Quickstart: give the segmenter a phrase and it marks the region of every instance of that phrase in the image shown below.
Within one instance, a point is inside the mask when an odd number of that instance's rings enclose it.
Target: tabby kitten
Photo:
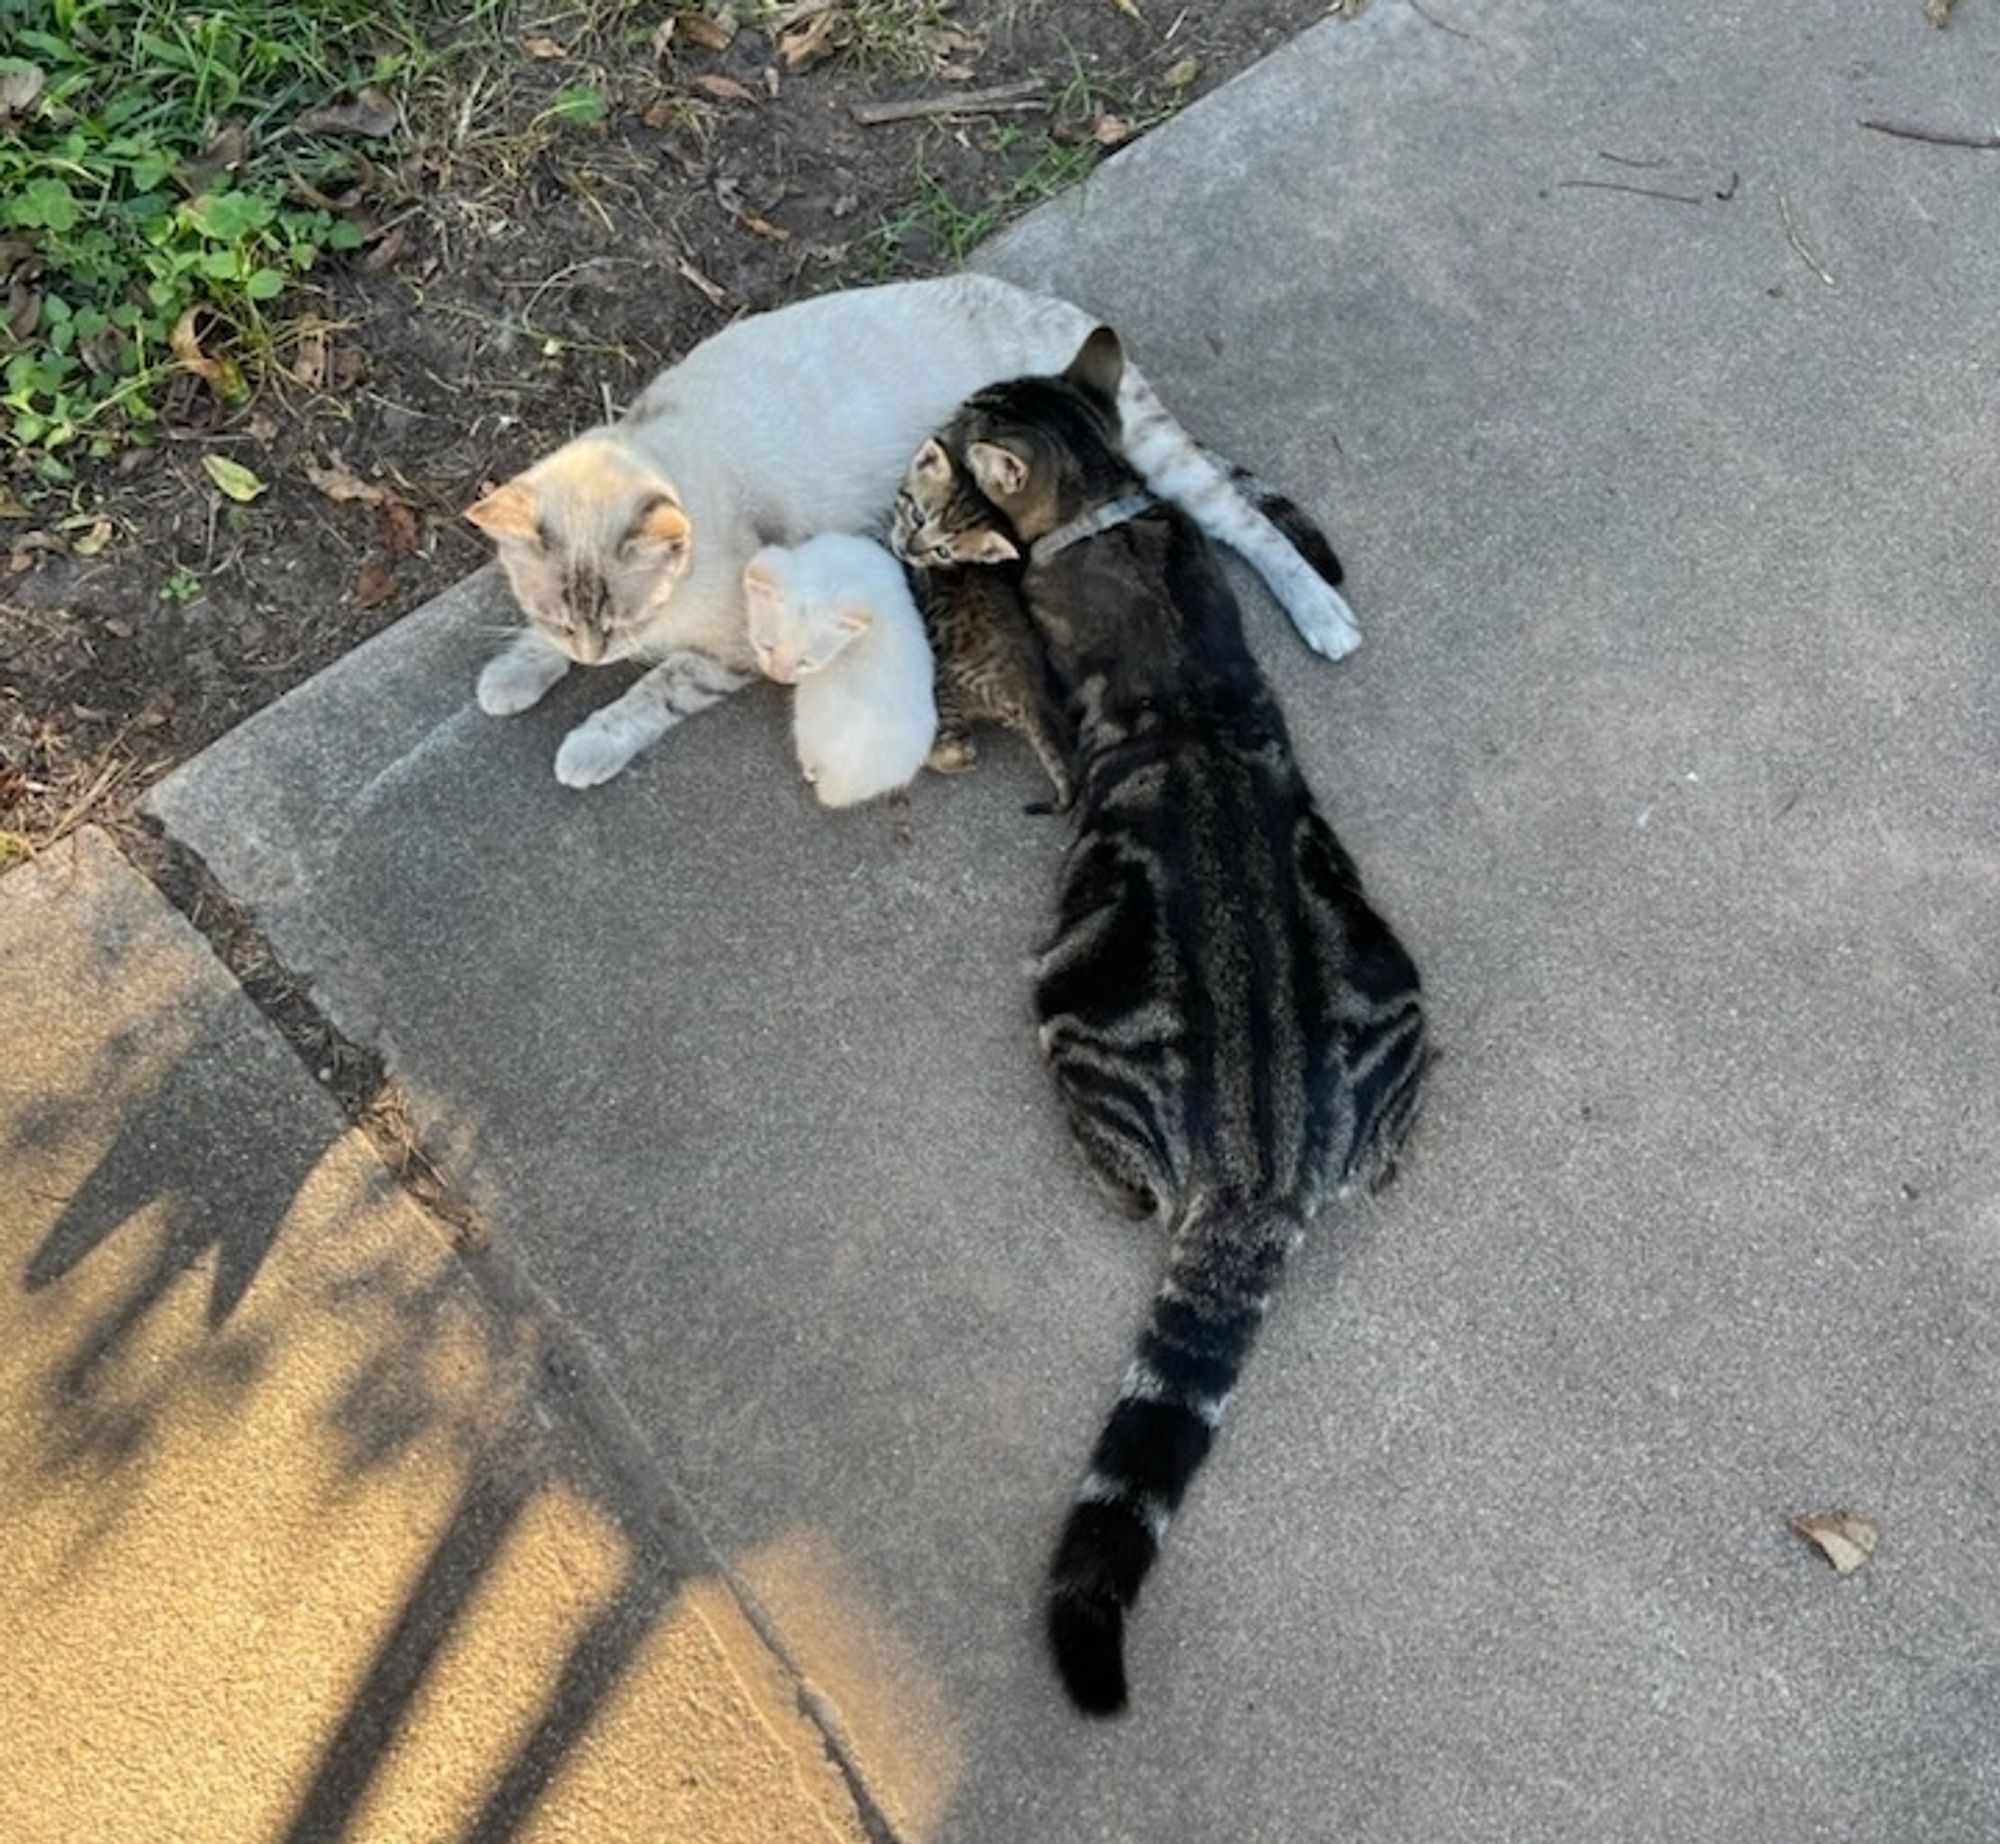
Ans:
[[[1166,1274],[1051,1560],[1047,1619],[1057,1665],[1072,1700],[1088,1714],[1111,1714],[1126,1704],[1122,1628],[1173,1515],[1211,1443],[1285,1261],[1328,1192],[1385,1177],[1417,1111],[1426,1055],[1418,974],[1317,808],[1293,757],[1283,716],[1244,639],[1240,611],[1211,550],[1184,511],[1153,498],[1119,450],[1116,395],[1123,358],[1115,336],[1100,327],[1062,376],[1022,378],[973,395],[940,438],[958,487],[974,483],[1027,554],[1025,599],[1077,728],[1078,830],[1061,874],[1057,928],[1035,964],[1040,1037],[1075,1137],[1114,1203],[1167,1229]],[[919,512],[946,491],[929,456],[906,482]]]
[[[911,569],[910,574],[936,662],[937,735],[926,764],[936,773],[951,774],[969,770],[977,760],[972,728],[981,723],[997,723],[1022,734],[1053,786],[1053,800],[1031,804],[1029,812],[1067,812],[1074,798],[1068,724],[1048,679],[1040,643],[1021,600],[1019,567]]]

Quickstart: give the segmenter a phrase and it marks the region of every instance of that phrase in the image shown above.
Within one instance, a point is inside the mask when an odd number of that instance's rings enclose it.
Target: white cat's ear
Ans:
[[[746,599],[768,605],[782,600],[784,584],[783,553],[775,547],[766,547],[754,555],[744,571],[742,581]]]
[[[523,477],[516,477],[493,491],[465,511],[464,515],[470,522],[493,537],[532,542],[540,541],[540,507],[535,488]]]
[[[1124,369],[1124,356],[1119,338],[1110,327],[1099,325],[1086,339],[1064,374],[1069,382],[1114,404]]]
[[[1026,485],[1029,471],[1027,462],[1012,450],[997,443],[974,442],[966,450],[967,462],[980,489],[991,499],[1008,500],[1018,497]]]
[[[943,481],[949,479],[951,472],[950,458],[940,442],[933,438],[925,441],[913,458],[912,469],[921,478],[933,481]]]
[[[834,612],[835,623],[844,632],[857,635],[864,632],[871,626],[874,617],[872,608],[866,602],[852,602],[839,605]]]
[[[1015,544],[998,531],[986,531],[979,534],[969,547],[970,560],[984,564],[997,564],[1018,559],[1021,554]]]
[[[624,543],[633,548],[655,553],[684,553],[688,547],[691,529],[689,520],[676,502],[662,494],[647,502],[626,533]]]

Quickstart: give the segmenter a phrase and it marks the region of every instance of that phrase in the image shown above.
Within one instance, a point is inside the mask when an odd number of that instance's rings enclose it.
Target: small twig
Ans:
[[[1655,169],[1663,166],[1667,163],[1663,157],[1644,158],[1623,156],[1606,150],[1599,150],[1599,157],[1607,161],[1624,167],[1640,169]]]
[[[1979,149],[2000,149],[2000,134],[1972,135],[1929,129],[1918,125],[1875,119],[1862,119],[1859,124],[1864,129],[1890,136],[1939,145]]]
[[[1834,278],[1802,239],[1787,196],[1781,190],[1779,197],[1782,218],[1790,243],[1800,257],[1829,288],[1836,287]]]
[[[859,103],[851,106],[851,115],[859,125],[873,126],[940,114],[991,113],[1046,108],[1040,80],[1030,79],[974,90],[882,103]]]
[[[1616,182],[1570,179],[1555,182],[1558,187],[1581,189],[1597,189],[1626,193],[1690,205],[1700,205],[1705,202],[1703,198]]]
[[[1448,34],[1470,42],[1477,42],[1475,34],[1439,18],[1424,5],[1422,0],[1408,0],[1408,5],[1432,26]]]

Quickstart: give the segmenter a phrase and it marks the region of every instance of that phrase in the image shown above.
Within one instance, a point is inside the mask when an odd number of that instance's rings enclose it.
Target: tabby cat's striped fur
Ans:
[[[956,773],[971,768],[977,756],[971,732],[975,725],[992,721],[1023,734],[1053,786],[1053,811],[1067,811],[1074,799],[1068,723],[1048,681],[1042,650],[1021,599],[1019,564],[909,570],[934,656],[938,728],[927,764],[938,773]]]
[[[1149,499],[1104,530],[1090,531],[1087,516],[1133,494],[1141,482],[1119,451],[1116,392],[1122,357],[1115,336],[1100,328],[1062,378],[1025,378],[976,393],[942,434],[943,447],[1029,549],[1025,599],[1077,728],[1078,832],[1062,871],[1058,924],[1036,967],[1041,1039],[1077,1139],[1114,1200],[1168,1230],[1167,1272],[1052,1559],[1047,1620],[1058,1667],[1075,1703],[1100,1715],[1125,1705],[1122,1625],[1190,1480],[1208,1450],[1285,1260],[1328,1191],[1385,1175],[1417,1110],[1426,1054],[1417,970],[1364,891],[1294,762],[1283,717],[1244,640],[1239,609],[1206,542],[1183,510]]]

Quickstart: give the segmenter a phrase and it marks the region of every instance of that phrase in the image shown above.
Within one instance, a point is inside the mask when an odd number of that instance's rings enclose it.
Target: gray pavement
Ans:
[[[1098,1207],[1067,1148],[1033,1051],[1020,958],[1040,927],[1063,829],[1018,812],[1036,779],[1018,752],[888,811],[827,818],[793,779],[778,695],[763,689],[693,723],[611,787],[577,795],[549,775],[555,743],[604,681],[501,724],[469,702],[499,591],[479,578],[257,718],[159,789],[154,809],[248,903],[344,1028],[382,1047],[460,1183],[580,1327],[714,1543],[825,1697],[902,1836],[957,1840],[1936,1840],[2000,1836],[2000,1336],[2000,942],[1997,808],[2000,156],[1865,133],[1863,115],[1993,128],[2000,14],[1971,3],[1944,35],[1907,6],[1435,4],[1379,4],[1314,30],[1001,239],[981,260],[1100,308],[1193,428],[1329,516],[1368,641],[1338,668],[1313,660],[1260,601],[1253,629],[1331,815],[1426,971],[1444,1063],[1405,1176],[1379,1203],[1328,1219],[1293,1279],[1133,1628],[1134,1716],[1087,1729],[1066,1713],[1038,1650],[1037,1585],[1048,1544],[1151,1287],[1156,1251]],[[1786,1532],[1785,1516],[1837,1504],[1880,1522],[1880,1553],[1843,1581]]]

